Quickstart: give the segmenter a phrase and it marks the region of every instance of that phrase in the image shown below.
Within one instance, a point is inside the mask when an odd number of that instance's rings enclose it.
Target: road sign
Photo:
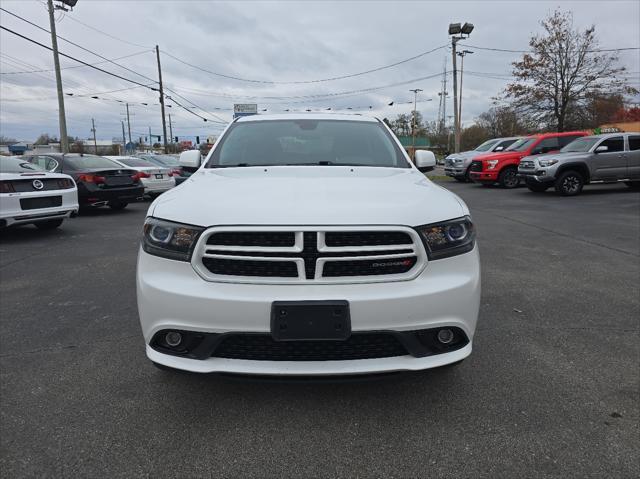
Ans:
[[[257,114],[257,104],[234,104],[234,118],[245,116],[253,115]]]

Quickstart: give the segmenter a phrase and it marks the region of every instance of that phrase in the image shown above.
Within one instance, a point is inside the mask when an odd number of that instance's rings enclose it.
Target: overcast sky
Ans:
[[[130,56],[116,61],[143,76],[105,62],[96,66],[147,85],[158,76],[154,47],[159,44],[160,50],[203,69],[233,77],[262,81],[291,82],[332,78],[375,69],[448,44],[447,27],[450,22],[471,22],[476,26],[466,45],[519,50],[527,49],[530,36],[541,31],[539,21],[556,8],[573,11],[575,27],[582,29],[594,24],[602,48],[640,47],[640,1],[389,1],[244,1],[224,2],[176,0],[138,1],[79,0],[72,12],[57,14],[57,34],[109,59]],[[271,112],[299,109],[352,109],[390,118],[411,111],[412,88],[423,88],[418,109],[427,120],[436,120],[444,61],[451,68],[451,49],[444,48],[394,67],[346,79],[300,84],[276,84],[249,82],[217,76],[194,68],[161,54],[164,85],[183,97],[174,99],[206,118],[230,121],[233,103],[255,103]],[[2,30],[0,42],[0,135],[31,141],[43,132],[59,136],[52,53]],[[61,57],[63,83],[66,96],[68,135],[88,138],[94,117],[99,140],[122,136],[121,120],[126,119],[124,102],[130,103],[132,137],[162,133],[157,94],[143,87],[107,93],[136,85],[88,68]],[[471,124],[508,82],[511,65],[521,54],[477,50],[465,58],[463,124]],[[174,136],[218,134],[223,125],[201,120],[170,101]],[[0,6],[49,30],[48,15],[43,1],[2,0]],[[4,12],[0,12],[0,24],[48,46],[50,35]],[[640,56],[638,50],[620,53],[620,63],[628,68],[630,78],[639,86]],[[102,59],[60,40],[60,51],[93,64]],[[454,110],[449,99],[447,115]],[[44,72],[8,74],[33,70]]]

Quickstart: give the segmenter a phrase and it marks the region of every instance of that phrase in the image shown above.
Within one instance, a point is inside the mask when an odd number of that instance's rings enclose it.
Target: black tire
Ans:
[[[628,181],[624,184],[628,187],[633,190],[640,190],[640,181]]]
[[[581,174],[573,169],[562,173],[557,179],[555,185],[555,189],[557,193],[563,196],[575,196],[581,193],[584,184],[584,180]]]
[[[527,183],[527,188],[531,191],[537,193],[541,193],[546,191],[549,187],[548,185],[537,183]]]
[[[466,169],[465,176],[464,175],[465,182],[470,183],[474,182],[473,181],[471,178],[470,173],[470,167]]]
[[[52,220],[42,221],[35,223],[35,225],[38,229],[45,230],[50,230],[55,229],[62,225],[64,219],[56,219]]]
[[[517,175],[517,168],[513,167],[506,167],[501,171],[499,175],[498,182],[500,186],[507,189],[511,189],[515,188],[519,185],[520,181]]]
[[[122,210],[126,208],[128,204],[127,202],[109,202],[108,205],[112,210]]]

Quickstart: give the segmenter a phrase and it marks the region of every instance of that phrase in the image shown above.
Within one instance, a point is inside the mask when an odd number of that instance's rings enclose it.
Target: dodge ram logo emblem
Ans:
[[[42,190],[44,187],[44,183],[40,180],[34,180],[32,183],[33,188],[37,190]]]

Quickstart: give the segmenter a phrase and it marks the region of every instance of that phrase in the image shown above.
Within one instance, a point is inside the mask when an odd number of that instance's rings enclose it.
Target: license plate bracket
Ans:
[[[163,179],[163,174],[155,174],[155,178],[158,179]]]
[[[322,300],[320,301],[276,301],[272,303],[271,314],[271,329],[272,337],[277,341],[347,340],[351,334],[351,325],[349,303],[344,300]]]

